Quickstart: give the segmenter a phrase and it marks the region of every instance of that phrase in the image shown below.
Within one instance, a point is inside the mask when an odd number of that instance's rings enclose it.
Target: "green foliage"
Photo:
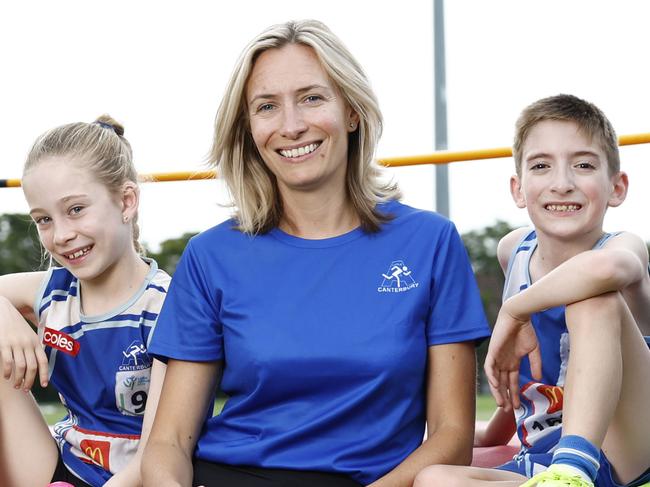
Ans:
[[[479,288],[482,301],[490,326],[494,324],[501,305],[501,296],[504,283],[503,272],[497,258],[497,247],[500,239],[515,228],[503,221],[497,221],[494,225],[486,227],[480,230],[469,232],[461,235],[469,255]],[[487,391],[487,384],[482,369],[487,351],[488,340],[486,340],[477,348],[477,360],[479,372],[479,390]]]
[[[42,269],[41,263],[42,259],[41,248],[37,232],[32,220],[28,215],[20,214],[0,214],[0,275],[18,272],[31,271]]]
[[[490,323],[494,323],[501,303],[501,297],[504,281],[503,272],[497,258],[497,246],[502,237],[515,229],[506,222],[498,220],[494,225],[478,230],[469,232],[461,235],[469,255],[481,294],[484,307]]]
[[[180,257],[188,242],[197,233],[185,233],[180,237],[166,240],[161,243],[159,252],[154,252],[147,250],[147,255],[155,260],[158,264],[159,268],[163,269],[171,275],[173,274],[180,258]]]

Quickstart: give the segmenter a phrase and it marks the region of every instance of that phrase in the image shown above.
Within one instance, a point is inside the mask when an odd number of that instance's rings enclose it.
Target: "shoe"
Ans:
[[[573,471],[560,464],[552,464],[547,470],[536,475],[519,487],[531,487],[535,486],[540,487],[594,487],[593,483],[584,479],[580,476],[573,473]]]

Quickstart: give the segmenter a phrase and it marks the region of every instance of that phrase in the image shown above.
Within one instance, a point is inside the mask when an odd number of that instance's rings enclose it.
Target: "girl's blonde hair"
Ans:
[[[361,227],[368,232],[376,232],[389,217],[376,209],[377,203],[401,197],[396,183],[381,181],[380,168],[373,159],[375,150],[382,131],[382,117],[376,97],[362,68],[343,44],[323,23],[313,20],[302,20],[271,26],[251,41],[244,49],[237,62],[216,115],[212,149],[209,156],[209,163],[216,168],[228,186],[236,211],[235,217],[241,231],[251,234],[263,233],[278,225],[282,216],[282,203],[275,177],[267,167],[258,152],[251,135],[245,96],[248,78],[259,55],[268,49],[277,49],[289,44],[301,44],[312,48],[324,69],[348,104],[359,115],[359,126],[349,137],[346,184],[348,196],[361,222]]]
[[[124,127],[107,114],[103,114],[92,123],[80,122],[67,124],[51,129],[40,136],[34,143],[27,157],[23,171],[23,175],[46,157],[54,156],[62,157],[77,164],[81,163],[85,164],[98,180],[111,192],[118,195],[124,182],[131,181],[137,185],[137,172],[133,164],[131,147],[124,135]],[[136,251],[144,255],[144,250],[139,241],[139,229],[136,212],[132,220],[133,245]]]

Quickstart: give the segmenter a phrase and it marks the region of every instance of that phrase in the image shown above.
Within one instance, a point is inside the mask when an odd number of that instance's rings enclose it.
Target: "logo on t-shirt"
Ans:
[[[138,370],[151,367],[152,359],[147,353],[147,349],[143,343],[138,340],[134,341],[122,352],[123,358],[120,370]]]
[[[43,343],[48,346],[70,355],[75,356],[79,353],[80,348],[80,344],[69,335],[60,331],[46,327],[43,334]]]
[[[378,292],[389,292],[393,293],[400,292],[404,292],[418,287],[419,283],[415,281],[412,275],[412,271],[405,264],[403,260],[398,260],[391,262],[386,273],[382,273],[383,279],[378,288]]]

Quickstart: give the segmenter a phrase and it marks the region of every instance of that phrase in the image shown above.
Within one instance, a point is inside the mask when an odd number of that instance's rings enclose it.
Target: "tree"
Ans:
[[[500,239],[515,228],[503,221],[498,221],[493,225],[480,230],[468,232],[461,236],[468,252],[479,288],[482,301],[490,326],[494,325],[501,303],[501,296],[504,283],[504,275],[497,258],[497,247]],[[486,383],[483,374],[482,366],[485,360],[488,341],[486,340],[477,348],[477,357],[479,368],[479,389],[484,390]]]
[[[33,220],[28,215],[20,214],[0,214],[0,275],[11,273],[38,270],[44,268],[46,264]]]
[[[166,240],[161,243],[159,252],[154,252],[147,250],[147,255],[155,260],[158,264],[159,268],[163,269],[173,276],[173,274],[180,258],[180,257],[188,242],[197,233],[185,233],[180,237]]]

